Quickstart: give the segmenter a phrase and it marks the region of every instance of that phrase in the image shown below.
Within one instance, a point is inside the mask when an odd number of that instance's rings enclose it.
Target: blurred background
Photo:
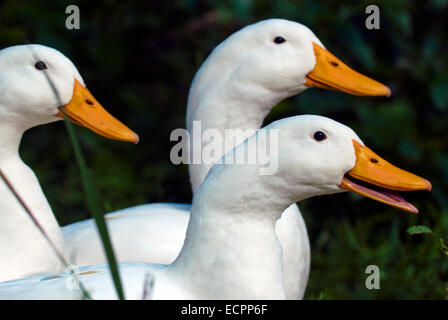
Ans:
[[[405,213],[365,198],[346,193],[310,199],[300,204],[312,245],[312,265],[306,299],[444,299],[448,297],[448,257],[443,256],[431,237],[406,233],[407,228],[416,224],[428,225],[441,237],[448,238],[448,200],[445,193],[448,186],[448,50],[448,0],[414,1],[316,1],[268,0],[201,1],[189,0],[167,1],[135,1],[131,4],[120,1],[2,1],[0,8],[0,48],[25,43],[39,43],[59,49],[74,62],[90,90],[102,105],[140,135],[141,142],[137,145],[106,140],[83,128],[77,130],[88,166],[93,170],[105,212],[150,202],[192,202],[187,166],[175,166],[170,163],[169,152],[174,143],[169,141],[171,130],[184,127],[188,89],[196,71],[215,46],[241,27],[264,19],[276,17],[298,21],[310,27],[330,51],[353,68],[388,85],[394,94],[389,98],[365,98],[317,89],[309,90],[276,106],[266,120],[265,125],[280,118],[307,113],[328,116],[353,128],[368,146],[393,163],[429,179],[433,185],[433,192],[416,192],[405,196],[421,210],[419,216]],[[21,148],[22,159],[36,172],[45,193],[61,225],[89,218],[76,163],[64,123],[59,122],[29,130],[24,137]],[[381,30],[366,30],[365,7],[374,3],[380,7]],[[373,263],[381,269],[381,290],[367,290],[365,268]],[[67,30],[65,9],[71,3],[80,7],[81,30]]]

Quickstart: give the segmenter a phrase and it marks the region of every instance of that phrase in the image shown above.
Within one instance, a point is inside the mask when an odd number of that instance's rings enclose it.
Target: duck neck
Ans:
[[[0,161],[4,161],[12,157],[18,157],[18,152],[23,133],[29,128],[26,125],[17,123],[8,123],[7,125],[3,124],[0,127]]]
[[[25,276],[33,273],[61,271],[62,266],[54,253],[4,181],[0,179],[0,282]],[[29,126],[13,123],[0,125],[0,168],[11,184],[33,213],[36,218],[54,243],[62,252],[63,248],[62,235],[58,224],[34,173],[20,158],[18,150],[23,133]]]
[[[190,154],[190,160],[189,171],[193,192],[196,192],[215,162],[213,159],[217,159],[252,135],[262,126],[264,118],[277,103],[298,92],[277,92],[265,87],[250,88],[248,84],[241,81],[229,81],[222,85],[217,79],[215,83],[210,83],[207,91],[202,90],[197,83],[202,82],[199,76],[199,80],[195,79],[190,92],[187,109],[187,128],[190,134],[190,150],[196,152],[200,149],[201,161],[194,161]],[[219,148],[215,149],[212,155],[202,152],[210,142],[203,137],[204,131],[210,129],[220,134],[222,138]]]
[[[191,216],[184,245],[172,268],[181,282],[190,284],[195,296],[210,299],[284,299],[285,295],[282,277],[282,257],[281,248],[275,232],[275,224],[277,220],[290,203],[288,199],[271,195],[273,190],[265,190],[258,179],[259,175],[246,165],[235,166],[216,165],[194,197],[191,212]],[[240,185],[235,193],[235,181],[249,181],[250,189]]]

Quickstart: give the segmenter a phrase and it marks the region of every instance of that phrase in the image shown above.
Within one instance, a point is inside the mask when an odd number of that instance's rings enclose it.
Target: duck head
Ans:
[[[0,114],[5,121],[20,123],[26,128],[63,119],[63,113],[73,122],[83,126],[107,138],[138,143],[138,136],[123,124],[108,113],[86,88],[84,81],[73,63],[57,50],[41,45],[19,45],[0,50]]]
[[[200,83],[220,82],[219,87],[223,87],[223,83],[234,83],[234,89],[238,92],[235,96],[248,94],[249,90],[253,90],[254,96],[263,99],[268,95],[279,94],[279,99],[297,94],[310,87],[316,87],[341,91],[356,95],[367,96],[390,96],[391,92],[388,87],[352,69],[336,57],[328,50],[308,27],[296,22],[280,19],[269,19],[248,26],[231,35],[214,50],[202,67],[195,80]],[[210,90],[211,85],[205,86]]]
[[[267,183],[272,184],[277,188],[284,188],[284,193],[291,195],[293,202],[303,200],[295,198],[299,194],[306,197],[348,191],[354,192],[369,198],[411,213],[418,213],[417,209],[395,191],[402,191],[431,190],[431,183],[427,180],[397,167],[388,162],[375,153],[365,145],[352,129],[328,118],[317,116],[305,115],[280,120],[267,127],[278,129],[278,172],[272,177],[267,177]],[[275,177],[281,177],[277,181]]]

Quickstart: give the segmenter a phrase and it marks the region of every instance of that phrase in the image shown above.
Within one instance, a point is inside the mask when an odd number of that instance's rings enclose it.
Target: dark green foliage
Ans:
[[[59,49],[76,64],[89,88],[100,103],[140,135],[142,141],[136,146],[120,142],[108,141],[84,129],[77,130],[88,166],[94,174],[106,212],[148,202],[191,202],[191,195],[187,166],[174,166],[169,162],[170,131],[185,126],[186,101],[190,82],[201,63],[216,45],[242,26],[271,17],[286,18],[304,23],[311,28],[331,52],[354,68],[388,85],[393,91],[392,98],[367,98],[315,89],[283,102],[271,112],[265,123],[291,115],[309,113],[328,116],[352,127],[370,148],[393,163],[429,179],[433,185],[433,192],[415,192],[405,196],[421,210],[419,215],[407,214],[355,195],[346,193],[307,200],[300,205],[307,223],[312,244],[312,266],[306,299],[442,299],[446,297],[448,262],[429,237],[409,235],[405,230],[414,225],[427,225],[442,238],[448,238],[448,202],[445,193],[448,186],[448,64],[447,45],[448,1],[375,1],[381,12],[381,30],[367,30],[364,25],[366,7],[371,1],[288,1],[210,1],[183,0],[179,1],[137,1],[130,3],[122,1],[78,1],[81,13],[81,31],[65,30],[65,8],[71,1],[4,1],[0,8],[0,47],[29,42],[45,44]],[[25,135],[21,152],[24,159],[35,171],[60,223],[65,224],[90,217],[84,201],[80,178],[69,140],[62,122],[32,129]],[[371,264],[379,265],[381,272],[381,290],[365,289],[365,268]]]

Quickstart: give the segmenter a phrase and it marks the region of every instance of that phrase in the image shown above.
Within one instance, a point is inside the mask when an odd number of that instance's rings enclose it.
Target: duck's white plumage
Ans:
[[[137,142],[138,136],[104,110],[87,89],[81,76],[71,61],[57,50],[41,45],[19,45],[0,50],[0,169],[10,183],[31,211],[60,254],[64,252],[62,233],[34,173],[20,158],[18,149],[23,133],[30,128],[62,119],[61,109],[67,113],[68,117],[100,134],[116,139]],[[45,272],[61,272],[63,264],[13,194],[4,181],[0,178],[0,281],[18,278],[34,273]]]
[[[250,136],[261,127],[265,117],[274,106],[285,98],[298,94],[310,86],[307,77],[316,67],[316,54],[314,44],[324,48],[321,42],[306,26],[295,22],[278,19],[270,19],[246,27],[235,33],[215,48],[196,74],[189,93],[187,111],[187,129],[192,134],[195,121],[200,121],[202,130],[211,129],[217,130],[225,137],[224,130],[229,129],[237,129],[241,130],[236,140],[224,142],[221,154],[214,154],[214,159],[204,156],[202,163],[188,165],[193,192],[196,192],[212,166],[215,160]],[[108,222],[114,247],[119,261],[142,261],[168,264],[174,260],[181,248],[186,231],[190,208],[164,204],[162,209],[159,205],[143,205],[115,212]],[[287,297],[291,299],[302,298],[306,287],[310,263],[310,248],[305,223],[296,204],[292,204],[284,213],[276,224],[276,232],[283,250],[283,271]],[[92,222],[84,222],[62,228],[68,256],[74,258],[73,262],[79,265],[102,263],[106,261],[96,230]],[[388,89],[372,80],[357,74],[357,81],[346,81],[346,86],[353,86],[352,90],[347,90],[339,83],[327,85],[339,90],[366,95],[383,95]],[[364,87],[377,86],[381,89],[375,93],[367,93],[361,82],[366,79],[368,84]],[[190,138],[192,145],[197,143],[203,147],[209,142],[201,140],[200,136],[194,135]],[[272,40],[281,35],[286,41],[278,45]],[[331,63],[330,57],[322,63]],[[159,228],[150,228],[151,223]],[[152,232],[146,232],[148,226]],[[341,68],[343,63],[338,60]],[[223,199],[229,195],[223,194]]]
[[[133,207],[106,215],[107,224],[111,235],[115,251],[118,255],[118,261],[147,261],[151,258],[153,263],[167,264],[172,262],[178,254],[184,241],[186,229],[190,215],[190,205],[167,203],[155,203]],[[91,241],[85,241],[92,238],[92,231],[96,228],[94,220],[90,219],[75,223],[67,227],[63,227],[64,240],[68,245],[66,252],[67,258],[78,265],[88,265],[96,260],[98,264],[103,262],[103,245],[96,237]],[[148,212],[156,212],[159,214],[148,214]],[[138,247],[133,246],[138,243]]]
[[[63,253],[63,239],[59,226],[45,197],[34,173],[20,158],[18,150],[23,133],[31,127],[59,120],[55,116],[60,105],[68,103],[72,96],[73,90],[74,78],[83,83],[82,78],[70,60],[54,49],[38,45],[24,45],[0,50],[0,168],[14,187],[30,208],[57,248]],[[0,179],[0,281],[22,277],[33,273],[44,272],[59,272],[63,270],[63,266],[57,257],[5,183]],[[59,98],[55,97],[54,92],[43,71],[35,69],[35,63],[41,59],[48,64],[47,76],[52,79],[56,89],[59,93]]]
[[[143,295],[145,275],[149,273],[155,282],[150,296],[155,299],[285,299],[286,294],[283,278],[282,250],[275,231],[275,225],[285,208],[298,201],[314,196],[345,191],[339,187],[345,173],[355,166],[356,159],[352,140],[362,143],[358,136],[349,128],[330,119],[317,116],[297,116],[277,121],[266,127],[234,149],[237,158],[244,158],[252,138],[263,142],[257,147],[266,148],[269,130],[278,130],[278,153],[269,158],[278,162],[278,170],[272,175],[259,175],[259,164],[215,165],[194,196],[185,243],[179,255],[171,265],[167,266],[142,263],[120,263],[120,270],[127,298],[140,299]],[[0,298],[16,299],[45,298],[69,299],[81,297],[66,287],[68,274],[62,274],[58,277],[43,275],[0,284]],[[107,266],[82,267],[81,272],[91,271],[80,277],[82,284],[93,298],[116,298]],[[327,139],[321,143],[312,138],[315,131],[326,132]],[[233,157],[233,152],[224,155]]]

